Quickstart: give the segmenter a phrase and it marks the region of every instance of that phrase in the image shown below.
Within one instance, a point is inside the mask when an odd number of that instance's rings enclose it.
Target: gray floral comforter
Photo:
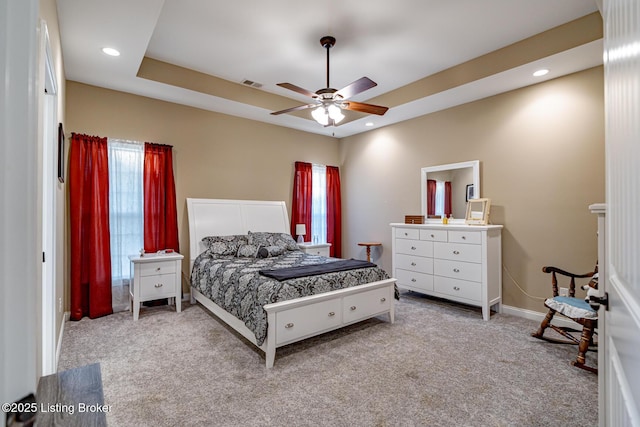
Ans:
[[[377,267],[372,267],[279,281],[268,278],[259,274],[260,269],[273,269],[332,262],[336,259],[307,254],[301,251],[286,251],[283,255],[267,258],[237,257],[213,255],[206,250],[196,258],[191,275],[191,285],[222,308],[245,323],[247,327],[255,333],[257,344],[262,346],[267,332],[267,316],[262,306],[270,303],[288,300],[377,281],[390,278],[385,271]]]

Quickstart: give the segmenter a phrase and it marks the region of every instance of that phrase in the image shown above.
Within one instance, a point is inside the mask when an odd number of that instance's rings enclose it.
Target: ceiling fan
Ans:
[[[378,85],[366,76],[359,79],[339,90],[330,87],[329,78],[329,49],[334,46],[336,39],[331,36],[325,36],[320,39],[321,44],[326,50],[327,56],[326,75],[327,73],[326,81],[327,87],[316,91],[315,93],[290,83],[277,83],[278,86],[288,89],[313,98],[314,102],[271,113],[273,115],[277,115],[306,109],[313,108],[312,115],[317,122],[325,126],[336,126],[344,117],[341,111],[342,109],[380,115],[384,115],[388,109],[387,107],[347,100],[351,97]]]

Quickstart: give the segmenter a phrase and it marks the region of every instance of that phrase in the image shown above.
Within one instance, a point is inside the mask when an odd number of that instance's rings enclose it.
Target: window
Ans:
[[[112,286],[120,286],[129,284],[130,270],[130,262],[127,255],[138,254],[143,247],[143,179],[144,145],[138,142],[119,140],[109,138],[108,143],[109,181],[109,216],[112,276]]]
[[[435,215],[444,216],[445,210],[445,182],[437,179],[436,184],[435,209]]]
[[[312,205],[311,228],[310,241],[314,243],[326,243],[327,239],[327,200],[326,165],[312,164]]]

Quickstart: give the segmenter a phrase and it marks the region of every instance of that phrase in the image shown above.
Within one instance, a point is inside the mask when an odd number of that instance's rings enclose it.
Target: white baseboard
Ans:
[[[542,313],[535,311],[506,305],[502,305],[502,313],[537,321],[538,323],[542,321],[546,315],[546,312]],[[572,321],[561,316],[554,316],[553,323],[555,325],[563,327],[568,327],[576,329],[581,329],[580,325]]]
[[[61,352],[62,342],[65,324],[69,319],[70,317],[70,312],[65,312],[63,316],[63,320],[60,329],[57,344],[56,354],[55,361],[55,367],[57,373],[57,369],[60,356]]]

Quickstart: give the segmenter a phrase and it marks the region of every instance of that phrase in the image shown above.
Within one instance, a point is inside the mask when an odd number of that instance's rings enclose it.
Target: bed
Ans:
[[[254,233],[289,233],[289,221],[285,203],[280,201],[258,201],[187,198],[189,225],[190,251],[190,270],[194,279],[191,283],[191,303],[198,302],[264,352],[267,369],[274,366],[276,348],[386,313],[390,322],[394,322],[395,279],[387,277],[386,272],[380,279],[361,284],[352,283],[354,272],[346,272],[352,276],[342,285],[348,287],[332,290],[319,287],[321,293],[275,301],[273,295],[266,296],[267,303],[255,312],[255,318],[263,314],[267,321],[259,322],[265,330],[256,332],[252,322],[246,322],[237,316],[239,312],[248,312],[246,307],[225,306],[224,302],[217,303],[208,296],[202,283],[206,280],[198,270],[216,270],[231,262],[235,271],[247,271],[261,275],[260,280],[277,280],[264,277],[258,270],[268,270],[276,260],[262,259],[258,267],[252,267],[247,259],[206,260],[208,253],[204,238],[215,236],[250,235]],[[315,256],[315,261],[309,259],[308,255],[291,251],[281,264],[311,263],[330,263],[338,260]],[[375,278],[373,270],[382,270],[375,268],[361,268],[358,275],[361,281],[368,277]],[[278,283],[279,289],[284,289],[289,280]],[[248,277],[252,274],[245,275],[238,273],[239,277]],[[335,282],[335,276],[331,276],[329,282]],[[336,273],[326,273],[325,278]],[[204,267],[205,262],[214,263]]]

